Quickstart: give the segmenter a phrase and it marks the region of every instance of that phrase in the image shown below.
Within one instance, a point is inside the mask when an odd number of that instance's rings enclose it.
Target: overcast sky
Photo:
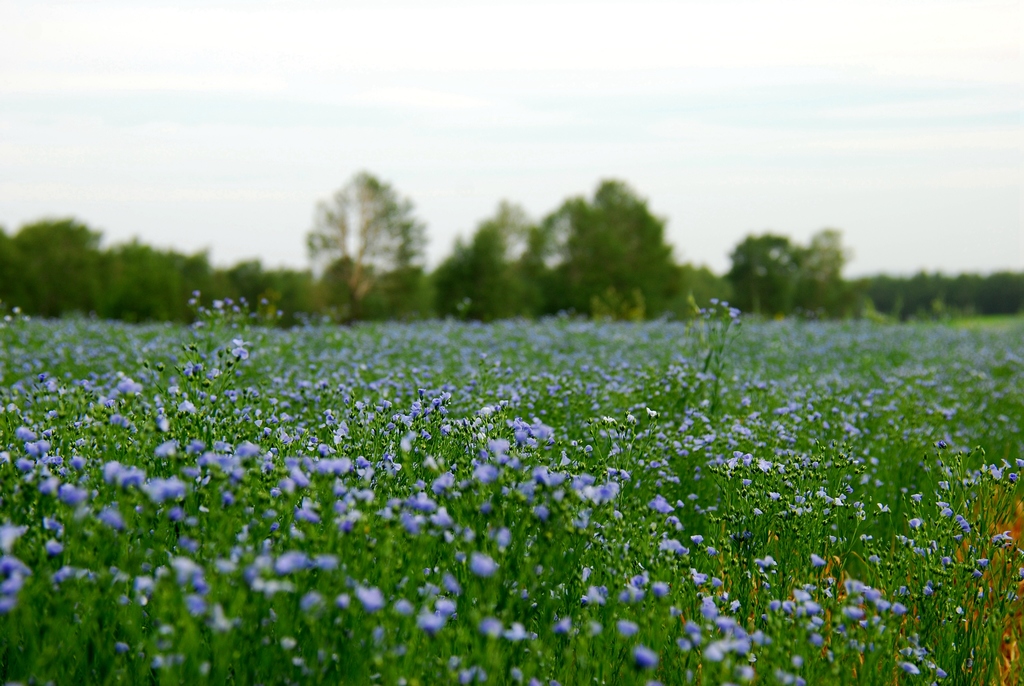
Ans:
[[[726,270],[730,249],[747,233],[773,230],[803,241],[822,227],[838,227],[855,254],[848,273],[1024,269],[1022,146],[1022,16],[1019,2],[761,0],[657,3],[329,2],[0,2],[0,224],[10,231],[37,217],[71,215],[102,231],[108,243],[132,238],[185,251],[208,248],[217,265],[257,256],[269,265],[307,266],[304,242],[316,204],[363,168],[383,177],[412,200],[429,233],[429,263],[434,265],[504,197],[539,218],[570,196],[592,193],[601,178],[624,178],[664,217],[678,258]]]

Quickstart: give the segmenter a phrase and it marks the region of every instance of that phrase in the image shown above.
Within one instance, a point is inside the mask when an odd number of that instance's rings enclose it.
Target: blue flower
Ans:
[[[299,551],[290,551],[284,553],[278,557],[274,564],[274,570],[279,575],[287,575],[308,568],[310,564],[309,558],[306,554]]]
[[[478,465],[474,470],[473,475],[476,480],[482,484],[488,484],[498,479],[499,474],[498,468],[493,465],[488,463]]]
[[[28,531],[28,527],[24,525],[18,526],[5,523],[0,526],[0,550],[5,554],[10,553],[15,542]]]
[[[143,386],[130,378],[126,377],[119,381],[116,387],[117,391],[123,394],[135,394],[143,392]]]
[[[248,359],[249,353],[243,346],[250,345],[240,338],[236,338],[231,342],[235,347],[231,350],[231,354],[238,360],[243,360]]]
[[[445,598],[438,598],[435,603],[435,609],[437,613],[447,618],[455,614],[457,607],[456,603],[449,599]]]
[[[848,618],[855,621],[858,621],[864,618],[865,612],[861,607],[854,607],[848,606],[843,608],[843,614]]]
[[[323,603],[323,598],[321,594],[314,590],[312,590],[303,595],[300,601],[300,608],[304,613],[320,607]]]
[[[202,597],[196,594],[190,594],[185,597],[186,607],[189,613],[194,616],[198,616],[204,614],[206,610],[206,602]]]
[[[373,613],[378,611],[383,608],[385,603],[383,593],[377,587],[360,587],[356,589],[356,596],[366,612]]]
[[[488,637],[495,638],[501,635],[503,629],[503,625],[498,619],[491,617],[487,617],[480,621],[478,628],[481,634]]]
[[[634,661],[637,667],[641,669],[654,669],[658,663],[658,654],[643,645],[639,645],[634,648],[633,653]]]
[[[118,531],[124,530],[125,526],[123,518],[119,511],[111,506],[102,510],[97,516],[100,521],[109,527]]]
[[[171,477],[167,479],[157,478],[152,479],[145,487],[147,493],[153,502],[159,504],[169,500],[179,500],[184,498],[186,494],[186,484],[176,477]]]
[[[173,440],[168,440],[159,445],[154,451],[154,456],[162,458],[172,457],[176,454],[177,448],[177,441]]]
[[[470,570],[473,574],[479,577],[486,578],[492,576],[496,571],[498,567],[497,563],[490,557],[484,553],[474,552],[471,555],[469,564]]]
[[[659,544],[659,550],[672,552],[678,555],[687,555],[690,551],[682,545],[677,539],[664,539]]]
[[[446,572],[443,577],[442,583],[447,591],[452,594],[457,596],[462,594],[462,588],[457,579],[450,573]]]
[[[79,488],[73,485],[65,483],[61,485],[58,491],[58,496],[61,501],[69,505],[76,506],[86,501],[89,497],[89,492],[84,489]]]
[[[441,495],[453,487],[455,482],[455,476],[450,472],[446,472],[434,480],[431,486],[432,492],[437,495]]]
[[[503,632],[504,638],[510,641],[516,642],[531,638],[531,635],[525,631],[525,627],[519,622],[513,622],[510,628]]]
[[[24,442],[28,442],[37,440],[37,435],[30,429],[24,426],[20,426],[15,431],[15,436],[17,440]]]
[[[421,614],[417,616],[416,623],[417,627],[429,635],[432,636],[439,632],[445,625],[447,619],[444,615],[436,614]]]
[[[662,514],[667,514],[671,512],[675,509],[662,495],[658,494],[653,500],[648,503],[648,506],[652,509]]]
[[[616,626],[620,635],[627,637],[635,635],[639,630],[639,626],[635,623],[628,620],[622,619],[617,621]]]

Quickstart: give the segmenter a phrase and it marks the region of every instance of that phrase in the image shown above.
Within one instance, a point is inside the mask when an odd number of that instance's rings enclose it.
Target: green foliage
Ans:
[[[928,319],[945,317],[979,315],[1006,315],[1024,312],[1024,273],[997,272],[987,276],[968,274],[950,276],[921,272],[910,277],[897,277],[881,275],[860,280],[857,285],[878,311],[897,319]]]
[[[505,201],[466,238],[457,239],[451,253],[431,274],[422,265],[427,231],[413,213],[413,204],[388,183],[362,171],[317,208],[314,228],[305,236],[316,270],[267,269],[255,259],[224,268],[213,267],[206,252],[188,255],[131,242],[102,249],[98,232],[73,219],[42,220],[24,226],[11,236],[0,227],[0,301],[34,316],[57,317],[74,313],[132,322],[193,320],[186,300],[198,290],[206,304],[225,299],[250,306],[288,327],[319,316],[339,322],[421,319],[436,316],[483,321],[568,314],[630,321],[666,316],[687,320],[714,301],[731,302],[745,312],[771,318],[793,316],[809,319],[865,318],[874,321],[956,318],[1024,313],[1024,273],[942,275],[922,273],[909,277],[878,276],[850,281],[842,277],[850,252],[837,229],[822,229],[804,246],[778,234],[749,235],[733,249],[731,270],[722,277],[703,266],[676,263],[665,237],[665,220],[651,213],[647,201],[621,180],[602,180],[591,198],[571,197],[537,223],[521,207]]]
[[[853,315],[857,304],[856,290],[842,278],[842,271],[849,258],[849,250],[842,245],[842,233],[834,229],[824,229],[813,236],[809,245],[799,250],[798,260],[799,270],[794,299],[796,308],[806,315],[826,318],[845,318]]]
[[[313,276],[310,272],[284,269],[272,270],[264,270],[260,262],[255,260],[240,263],[223,272],[223,278],[227,281],[229,297],[239,300],[243,300],[260,311],[276,317],[280,313],[284,326],[296,323],[295,315],[299,313],[311,313],[315,308]]]
[[[690,264],[684,264],[679,267],[680,281],[680,293],[672,299],[669,309],[674,316],[681,319],[689,319],[699,313],[700,308],[709,306],[713,301],[733,302],[732,288],[731,283],[725,278],[715,274],[706,266],[697,266]]]
[[[742,321],[735,310],[715,305],[688,322],[595,322],[563,317],[482,325],[451,322],[267,328],[226,302],[198,307],[191,327],[13,317],[0,321],[0,682],[99,684],[528,684],[798,684],[1020,684],[1022,548],[1024,339],[1021,328],[974,331],[940,325],[876,326],[864,322]]]
[[[0,258],[14,264],[14,268],[3,272],[0,298],[20,307],[26,312],[48,317],[56,317],[65,313],[76,312],[85,314],[97,310],[102,288],[101,271],[100,234],[71,219],[41,220],[21,227],[3,250],[7,256]]]
[[[524,250],[533,229],[525,212],[520,207],[503,201],[498,207],[494,216],[480,223],[468,244],[461,239],[456,240],[453,252],[436,270],[433,277],[436,289],[437,311],[440,316],[456,316],[482,321],[488,321],[535,313],[524,299],[527,284],[522,266],[516,262],[517,253],[525,254]]]
[[[402,275],[391,279],[382,297],[388,302],[399,303],[405,312],[417,310],[416,291],[395,291],[402,288],[419,286],[421,279],[413,278],[414,270],[421,262],[425,245],[425,226],[414,217],[412,201],[400,196],[391,185],[364,171],[358,173],[328,201],[318,203],[314,226],[307,236],[307,247],[312,258],[326,263],[333,276],[325,282],[329,285],[339,282],[345,284],[328,295],[343,320],[364,319],[364,301],[382,276],[393,271]]]
[[[765,234],[758,236],[749,236],[736,246],[731,256],[732,266],[727,276],[733,287],[735,305],[744,311],[771,316],[780,316],[790,313],[793,309],[800,273],[800,251],[787,237],[774,234]]]
[[[37,222],[24,226],[11,238],[0,230],[0,300],[30,315],[53,317],[76,313],[134,322],[155,321],[190,321],[194,315],[187,303],[192,293],[200,291],[209,302],[215,299],[243,300],[276,316],[280,309],[284,325],[294,324],[296,313],[313,312],[316,307],[313,277],[308,271],[265,270],[258,261],[244,262],[226,270],[213,269],[205,253],[190,255],[150,247],[135,240],[103,250],[99,247],[101,234],[71,219]]]
[[[863,305],[858,286],[843,280],[842,271],[849,258],[849,251],[842,243],[841,232],[835,229],[824,229],[814,235],[807,247],[792,243],[787,237],[775,234],[751,235],[738,244],[731,255],[732,265],[726,277],[732,285],[733,293],[732,302],[744,311],[771,317],[787,316],[793,314],[811,318],[848,318],[859,314]]]
[[[643,321],[646,317],[646,307],[642,292],[638,289],[634,289],[630,294],[621,294],[611,286],[604,294],[592,296],[590,310],[593,319],[600,321]]]
[[[622,181],[607,180],[600,183],[592,199],[572,198],[543,220],[545,231],[556,238],[560,260],[555,268],[557,288],[551,294],[550,308],[592,313],[591,306],[609,293],[624,294],[640,293],[647,316],[657,316],[667,311],[671,300],[680,290],[679,271],[672,258],[672,248],[664,240],[665,221],[650,212],[647,202]]]
[[[171,252],[160,251],[133,241],[105,252],[102,261],[105,266],[103,294],[97,312],[102,317],[132,322],[149,321],[186,321],[189,316],[187,301],[191,292],[199,289],[205,284],[186,281],[189,274],[182,263],[190,258]],[[191,276],[209,276],[211,270],[207,263],[199,269],[192,268]],[[196,257],[205,262],[205,255]]]
[[[429,317],[433,311],[432,286],[429,279],[421,267],[412,265],[394,269],[384,273],[376,279],[363,304],[363,319],[374,321],[393,320],[406,321]]]

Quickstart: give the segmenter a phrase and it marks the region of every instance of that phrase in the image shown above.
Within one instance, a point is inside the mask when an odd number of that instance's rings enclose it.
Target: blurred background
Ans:
[[[828,3],[782,0],[651,3],[447,2],[178,2],[161,3],[91,2],[0,2],[0,301],[45,317],[76,313],[131,320],[189,320],[189,294],[200,289],[205,300],[241,297],[292,324],[298,312],[342,321],[450,316],[483,320],[564,312],[624,319],[689,315],[695,306],[719,297],[762,316],[909,318],[1018,313],[1024,305],[1021,138],[1021,4],[922,0]]]

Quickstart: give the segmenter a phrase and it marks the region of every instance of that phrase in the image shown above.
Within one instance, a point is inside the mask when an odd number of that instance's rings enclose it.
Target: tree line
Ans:
[[[727,300],[743,311],[769,317],[849,318],[870,315],[901,319],[966,314],[1010,314],[1024,311],[1024,274],[879,276],[849,281],[842,274],[850,255],[837,229],[822,229],[804,246],[774,232],[747,236],[731,252],[731,270],[720,276],[705,267],[678,263],[665,236],[666,220],[652,213],[646,200],[621,180],[602,180],[591,197],[572,197],[537,221],[519,206],[504,201],[466,237],[457,240],[450,254],[432,272],[425,269],[426,226],[416,217],[413,203],[376,176],[362,171],[316,208],[314,223],[306,237],[311,269],[265,269],[257,259],[226,268],[213,267],[205,251],[191,255],[151,247],[135,241],[103,248],[100,233],[73,219],[42,220],[28,224],[9,235],[0,226],[0,301],[33,316],[55,317],[74,312],[127,321],[188,321],[194,316],[188,302],[197,290],[206,301],[232,299],[292,325],[306,316],[327,317],[339,322],[447,317],[484,321],[514,317],[536,317],[565,312],[600,318],[636,320],[664,316],[686,318],[712,299]]]

